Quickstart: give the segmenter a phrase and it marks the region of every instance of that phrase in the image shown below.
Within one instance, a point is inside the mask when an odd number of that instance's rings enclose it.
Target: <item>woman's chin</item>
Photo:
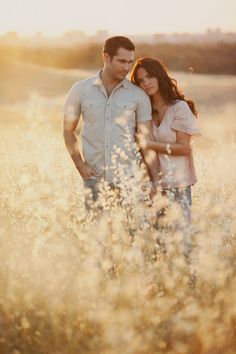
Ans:
[[[152,96],[156,93],[152,90],[146,90],[145,92],[148,96]]]

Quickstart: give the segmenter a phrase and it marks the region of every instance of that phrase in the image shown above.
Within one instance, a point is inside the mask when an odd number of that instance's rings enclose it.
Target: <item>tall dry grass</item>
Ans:
[[[235,166],[236,161],[235,127],[233,117],[235,106],[232,102],[208,109],[207,100],[200,105],[201,114],[200,123],[204,136],[195,145],[196,166],[199,181],[193,189],[193,219],[191,235],[193,246],[189,262],[183,254],[182,239],[188,236],[179,229],[164,228],[156,229],[149,225],[149,209],[137,203],[131,215],[125,208],[117,207],[96,220],[87,219],[84,208],[82,183],[65,149],[61,132],[61,98],[49,99],[34,95],[28,102],[1,107],[2,126],[0,152],[1,237],[0,258],[0,354],[72,354],[76,353],[127,354],[152,354],[156,353],[181,354],[233,354],[236,350],[236,306],[235,297],[236,285]],[[169,218],[176,218],[174,208]],[[131,225],[135,237],[130,236]]]

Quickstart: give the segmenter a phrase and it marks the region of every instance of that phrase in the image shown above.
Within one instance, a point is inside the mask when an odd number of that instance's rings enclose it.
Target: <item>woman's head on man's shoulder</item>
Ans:
[[[177,100],[181,100],[186,102],[194,115],[197,116],[197,112],[193,101],[186,99],[184,94],[178,87],[177,80],[171,77],[166,66],[160,59],[151,57],[145,57],[138,59],[135,63],[131,73],[131,81],[145,91],[150,97],[152,102],[152,98],[156,95],[160,95],[164,102],[168,105],[174,104]]]

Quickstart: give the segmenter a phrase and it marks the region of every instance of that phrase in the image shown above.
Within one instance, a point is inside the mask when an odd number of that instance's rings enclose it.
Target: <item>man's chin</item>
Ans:
[[[119,79],[122,80],[126,78],[127,74],[120,74]]]

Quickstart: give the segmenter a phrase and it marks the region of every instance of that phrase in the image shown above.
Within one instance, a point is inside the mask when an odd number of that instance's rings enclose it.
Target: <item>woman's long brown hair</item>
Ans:
[[[186,102],[194,115],[197,117],[197,113],[194,102],[185,98],[185,96],[182,91],[178,88],[176,80],[170,77],[166,68],[162,62],[159,59],[146,57],[138,60],[135,64],[131,74],[131,80],[134,84],[139,85],[137,77],[137,72],[140,67],[146,70],[148,74],[152,77],[156,77],[158,80],[159,90],[162,97],[166,104],[171,105],[177,100],[181,100]]]

